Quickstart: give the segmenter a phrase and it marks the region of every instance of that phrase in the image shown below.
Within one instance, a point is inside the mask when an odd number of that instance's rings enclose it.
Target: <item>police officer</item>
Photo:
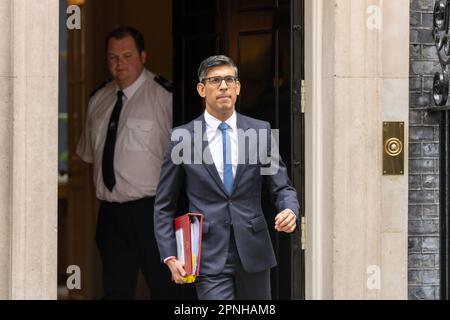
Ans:
[[[93,163],[94,181],[96,188],[96,196],[101,202],[97,224],[96,239],[102,262],[104,299],[134,299],[138,272],[140,268],[148,284],[152,299],[176,299],[178,293],[173,285],[168,286],[170,275],[160,262],[153,231],[153,206],[165,147],[169,141],[172,124],[172,97],[168,82],[145,69],[146,55],[142,33],[133,28],[129,27],[119,27],[111,32],[106,38],[107,54],[107,63],[113,80],[97,91],[90,99],[86,124],[77,148],[77,153],[84,162]]]

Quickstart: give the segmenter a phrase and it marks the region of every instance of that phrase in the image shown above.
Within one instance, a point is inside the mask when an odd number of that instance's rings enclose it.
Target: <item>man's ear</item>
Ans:
[[[238,80],[236,83],[236,93],[239,97],[240,93],[241,87],[241,84]]]
[[[147,59],[147,54],[145,50],[143,51],[142,51],[140,55],[141,55],[141,60],[142,64],[145,64]]]
[[[201,83],[198,83],[197,86],[197,91],[200,97],[205,98],[206,96],[205,90],[205,86]]]

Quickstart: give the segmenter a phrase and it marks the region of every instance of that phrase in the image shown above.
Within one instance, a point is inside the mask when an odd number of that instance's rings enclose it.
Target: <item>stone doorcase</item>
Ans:
[[[2,21],[2,35],[0,39],[0,299],[56,299],[57,251],[57,191],[58,81],[58,0],[37,1],[19,0],[1,0],[0,5],[0,21]]]
[[[307,222],[306,275],[306,291],[308,299],[406,299],[408,290],[407,262],[408,257],[408,164],[406,156],[404,176],[382,176],[382,121],[403,121],[408,129],[409,35],[409,0],[306,0],[305,31],[307,106],[305,111],[306,133],[306,209]],[[405,130],[405,141],[408,141],[408,130]],[[406,142],[404,155],[408,154],[408,147]]]

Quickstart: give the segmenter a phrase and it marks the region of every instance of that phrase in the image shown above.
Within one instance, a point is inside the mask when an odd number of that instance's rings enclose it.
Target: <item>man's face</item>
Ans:
[[[205,98],[206,108],[209,113],[218,119],[223,121],[229,118],[233,114],[237,97],[240,93],[240,84],[238,80],[233,84],[228,84],[224,81],[217,85],[216,85],[207,80],[203,83],[199,83],[197,86],[197,91],[202,98]],[[234,67],[226,65],[214,67],[208,70],[206,78],[223,77],[234,77],[236,76]]]
[[[107,54],[107,60],[110,73],[119,86],[123,89],[131,85],[139,77],[143,70],[146,59],[146,54],[144,51],[139,53],[134,40],[131,36],[127,36],[121,39],[111,38],[108,43]]]

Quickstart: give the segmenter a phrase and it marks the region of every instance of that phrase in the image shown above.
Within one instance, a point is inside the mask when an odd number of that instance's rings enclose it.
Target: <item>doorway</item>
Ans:
[[[304,1],[284,0],[181,0],[177,1],[119,0],[86,0],[77,2],[82,4],[82,30],[67,31],[67,77],[67,160],[65,170],[59,170],[68,181],[61,181],[59,191],[59,241],[58,275],[61,292],[58,298],[77,299],[95,299],[101,297],[101,280],[100,262],[94,240],[97,209],[98,205],[94,195],[91,169],[75,155],[76,143],[83,127],[89,94],[108,77],[104,58],[106,34],[117,25],[126,24],[134,26],[144,34],[149,58],[147,66],[150,70],[174,81],[174,125],[184,124],[202,113],[202,104],[195,90],[197,69],[201,60],[210,55],[221,53],[230,56],[237,64],[243,89],[237,108],[240,113],[270,122],[273,128],[280,130],[280,151],[304,208],[304,119],[301,107],[301,85],[304,75],[303,41],[304,37],[303,24]],[[292,236],[272,232],[271,235],[279,265],[272,270],[272,298],[277,299],[304,299],[304,252],[302,248],[299,230]],[[66,268],[71,265],[79,265],[82,271],[82,285],[80,290],[63,290],[67,277]],[[263,196],[266,217],[272,225],[275,210]],[[140,280],[137,297],[148,298],[149,294]]]
[[[174,124],[178,125],[194,119],[202,113],[202,103],[194,89],[198,80],[196,76],[198,66],[205,57],[219,53],[230,56],[238,66],[242,85],[242,91],[236,110],[242,114],[270,122],[272,127],[280,130],[280,153],[287,166],[289,174],[299,194],[300,198],[304,200],[304,155],[304,120],[301,108],[301,86],[304,75],[303,41],[304,37],[303,24],[304,1],[283,0],[232,0],[200,1],[184,0],[174,4],[174,71],[174,81],[175,85],[174,100]],[[300,231],[292,237],[272,231],[271,235],[279,266],[272,270],[272,298],[277,299],[304,299],[304,253],[302,249]],[[263,196],[263,206],[268,224],[272,224],[275,210],[270,203],[268,196]]]

